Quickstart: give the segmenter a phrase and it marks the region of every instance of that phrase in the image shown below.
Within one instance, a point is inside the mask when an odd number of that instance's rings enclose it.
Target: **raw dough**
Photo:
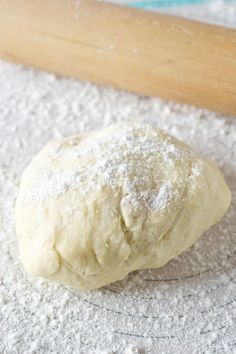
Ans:
[[[212,225],[220,220],[230,204],[230,192],[219,170],[216,166],[193,153],[188,146],[162,131],[147,125],[121,123],[96,132],[60,139],[48,144],[32,161],[24,172],[16,205],[16,226],[19,237],[20,255],[22,262],[29,274],[53,280],[70,287],[78,288],[83,290],[94,289],[124,278],[128,273],[138,269],[161,267],[174,257],[187,249]]]

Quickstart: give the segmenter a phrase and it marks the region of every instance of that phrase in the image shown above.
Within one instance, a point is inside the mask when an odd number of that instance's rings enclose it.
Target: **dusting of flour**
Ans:
[[[42,202],[49,198],[55,199],[72,190],[77,190],[85,198],[92,194],[96,195],[104,187],[110,188],[114,193],[122,190],[122,205],[126,206],[134,212],[145,210],[155,213],[161,213],[167,211],[170,204],[181,199],[187,180],[179,177],[177,189],[176,179],[172,180],[165,172],[181,163],[187,165],[192,177],[197,174],[190,171],[190,160],[193,155],[191,151],[184,146],[175,145],[172,138],[163,132],[155,130],[152,126],[145,124],[131,124],[121,123],[116,126],[115,132],[111,130],[104,135],[93,136],[86,136],[82,139],[78,136],[68,139],[60,139],[49,148],[47,155],[41,163],[43,170],[33,183],[32,187],[21,196],[21,203],[23,207],[33,202]],[[70,166],[65,172],[64,165],[71,162]],[[152,173],[155,165],[159,166],[158,170]],[[191,182],[194,183],[194,177]],[[61,171],[58,166],[61,166]]]
[[[0,67],[0,253],[0,321],[1,327],[0,354],[46,354],[50,353],[77,354],[125,354],[131,353],[148,354],[236,353],[236,305],[236,173],[236,119],[194,108],[130,94],[69,79],[60,79],[48,74],[1,62]],[[101,128],[119,121],[123,122],[150,123],[187,142],[198,152],[215,162],[221,169],[232,192],[232,205],[221,223],[212,228],[188,251],[160,269],[135,272],[122,281],[98,290],[82,293],[28,277],[19,262],[14,224],[14,205],[21,174],[34,155],[51,139]],[[215,16],[231,23],[235,18],[225,4]],[[74,175],[60,181],[60,177],[54,176],[58,180],[56,193],[61,193]],[[49,186],[47,191],[35,192],[34,199],[45,193],[55,193],[55,185]],[[69,207],[65,212],[65,220],[74,210]],[[41,189],[46,185],[41,181]],[[163,195],[169,194],[163,189]]]

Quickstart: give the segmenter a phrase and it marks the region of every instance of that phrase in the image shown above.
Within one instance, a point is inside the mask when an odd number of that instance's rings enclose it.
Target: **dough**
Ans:
[[[140,269],[161,267],[174,257],[187,249],[212,225],[218,222],[230,204],[230,192],[219,170],[215,165],[193,153],[188,146],[162,131],[148,125],[120,123],[102,130],[61,139],[49,143],[32,161],[24,172],[16,205],[16,226],[19,237],[20,256],[23,264],[29,274],[53,280],[65,285],[83,290],[94,289],[124,278],[130,272]]]

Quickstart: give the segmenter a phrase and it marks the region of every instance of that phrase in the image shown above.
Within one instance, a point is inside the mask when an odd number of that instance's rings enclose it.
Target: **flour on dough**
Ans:
[[[22,262],[29,274],[56,281],[66,286],[87,290],[97,288],[124,278],[130,272],[140,269],[161,267],[174,257],[187,249],[212,225],[219,221],[230,204],[230,192],[219,169],[213,164],[192,152],[188,146],[162,131],[149,125],[120,123],[102,130],[61,139],[49,143],[32,161],[24,172],[16,205],[16,226],[19,237],[20,255]]]

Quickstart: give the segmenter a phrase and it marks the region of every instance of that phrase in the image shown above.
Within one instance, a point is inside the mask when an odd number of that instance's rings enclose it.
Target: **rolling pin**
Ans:
[[[184,19],[92,0],[0,0],[0,58],[53,72],[59,75],[65,75],[89,81],[108,85],[146,95],[150,95],[207,108],[231,115],[236,115],[236,30]]]

